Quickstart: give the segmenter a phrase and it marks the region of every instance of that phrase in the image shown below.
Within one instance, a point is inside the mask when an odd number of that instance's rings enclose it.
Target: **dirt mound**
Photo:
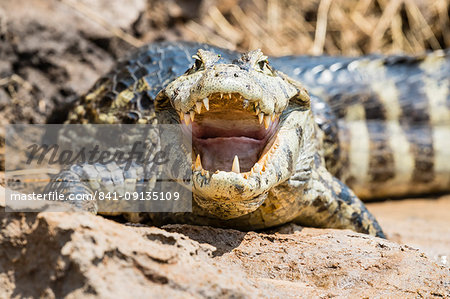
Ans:
[[[95,298],[119,297],[126,298],[146,297],[151,298],[171,297],[176,298],[271,298],[328,297],[340,296],[349,297],[417,297],[450,297],[450,269],[439,266],[418,250],[377,238],[344,230],[327,230],[303,228],[293,225],[289,225],[269,233],[241,232],[237,231],[185,225],[171,225],[161,229],[150,227],[135,227],[125,226],[98,216],[80,213],[0,213],[0,220],[0,297]]]

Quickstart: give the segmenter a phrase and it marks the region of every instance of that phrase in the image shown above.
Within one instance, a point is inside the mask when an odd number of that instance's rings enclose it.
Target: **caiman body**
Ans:
[[[93,123],[180,124],[187,134],[192,134],[193,156],[180,152],[182,163],[192,164],[193,200],[193,213],[127,213],[128,218],[134,221],[151,221],[155,223],[179,222],[249,229],[261,229],[293,221],[300,224],[321,227],[348,228],[373,235],[384,236],[380,227],[352,190],[362,198],[401,196],[450,190],[450,61],[448,53],[440,51],[417,57],[406,56],[345,58],[331,57],[282,57],[269,59],[258,50],[243,54],[198,43],[178,42],[149,44],[123,60],[85,95],[69,115],[68,123]],[[93,187],[83,180],[92,175],[83,170],[83,166],[62,172],[56,179],[79,177],[83,188],[72,183],[62,187],[50,185],[49,188],[61,188],[65,193],[92,192]]]

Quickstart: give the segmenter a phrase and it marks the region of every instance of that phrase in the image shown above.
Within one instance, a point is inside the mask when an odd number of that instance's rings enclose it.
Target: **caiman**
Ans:
[[[191,213],[126,213],[131,221],[149,221],[153,223],[187,223],[235,228],[244,230],[268,228],[290,222],[317,227],[346,228],[384,238],[383,230],[358,197],[365,199],[450,191],[450,52],[441,50],[413,57],[404,55],[351,57],[305,56],[267,57],[259,50],[242,53],[193,42],[161,42],[144,46],[122,60],[85,95],[81,97],[69,115],[67,123],[179,124],[186,135],[192,135],[192,154],[179,152],[192,167],[193,208]],[[50,184],[49,188],[58,188],[66,193],[93,192],[95,188],[85,179],[99,175],[88,171],[82,166],[69,168],[55,178],[60,181],[70,178],[72,182],[63,187]],[[124,182],[125,174],[114,181]],[[108,176],[106,167],[101,177]],[[79,183],[73,183],[73,178],[79,178]]]

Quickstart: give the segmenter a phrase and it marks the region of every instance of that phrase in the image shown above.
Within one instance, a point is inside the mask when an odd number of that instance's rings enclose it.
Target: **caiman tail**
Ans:
[[[328,144],[332,149],[326,157],[329,168],[333,168],[337,176],[353,189],[358,196],[365,199],[372,198],[383,198],[387,196],[401,196],[450,191],[450,50],[434,52],[415,57],[403,56],[370,56],[358,58],[312,57],[285,57],[273,62],[279,68],[304,83],[313,96],[325,102],[336,120],[336,133]]]

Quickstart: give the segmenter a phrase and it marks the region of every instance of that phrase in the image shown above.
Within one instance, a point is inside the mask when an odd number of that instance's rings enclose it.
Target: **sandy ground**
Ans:
[[[434,259],[440,264],[450,266],[450,195],[446,195],[433,199],[410,199],[372,203],[367,203],[367,207],[376,217],[390,240],[416,248],[422,251],[426,254]]]

